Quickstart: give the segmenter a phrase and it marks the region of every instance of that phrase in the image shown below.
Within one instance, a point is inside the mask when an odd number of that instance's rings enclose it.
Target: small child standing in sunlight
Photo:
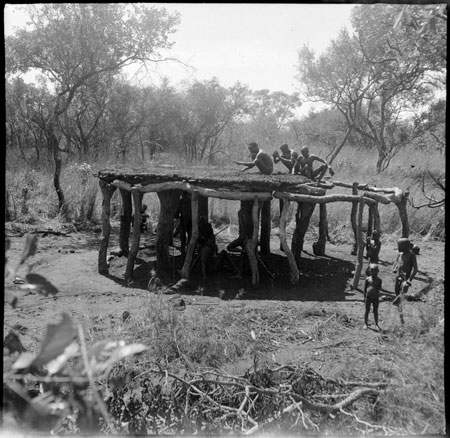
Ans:
[[[366,278],[364,289],[365,314],[364,319],[365,323],[363,329],[368,329],[368,318],[370,311],[371,304],[373,307],[374,319],[377,331],[381,330],[378,324],[378,313],[379,301],[380,293],[382,289],[382,280],[378,277],[379,269],[378,264],[370,264],[370,276]]]

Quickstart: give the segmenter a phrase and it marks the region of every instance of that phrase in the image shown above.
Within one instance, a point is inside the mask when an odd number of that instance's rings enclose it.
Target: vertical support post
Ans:
[[[376,204],[371,207],[373,211],[372,210],[373,216],[373,229],[378,231],[379,233],[381,230],[381,224],[379,211],[378,206],[378,201]]]
[[[368,211],[368,217],[367,232],[367,236],[371,236],[374,228],[373,227],[373,220],[374,222],[373,213],[373,207],[371,206],[369,206]]]
[[[122,202],[122,209],[120,219],[119,247],[121,251],[121,255],[127,256],[129,252],[129,240],[130,228],[132,212],[132,207],[131,192],[124,189],[119,189],[121,194]]]
[[[209,215],[208,208],[208,197],[200,195],[198,197],[198,216],[199,218],[202,216],[209,220],[209,218],[208,213]]]
[[[298,267],[300,267],[301,252],[303,251],[304,237],[306,233],[312,215],[316,204],[307,202],[299,202],[296,215],[296,227],[292,239],[292,243],[291,247]]]
[[[199,195],[197,191],[192,192],[191,205],[191,213],[192,229],[191,238],[189,242],[186,255],[183,266],[181,272],[181,277],[188,280],[189,279],[192,261],[198,238],[199,233],[198,226],[198,199]]]
[[[357,257],[354,276],[353,281],[353,289],[357,289],[360,277],[363,264],[363,257],[364,245],[362,231],[363,216],[364,206],[364,202],[363,197],[361,197],[358,208],[357,227]]]
[[[252,284],[255,285],[259,282],[259,277],[258,264],[256,256],[256,251],[258,238],[259,224],[259,202],[256,196],[253,203],[252,212],[252,217],[253,229],[252,238],[247,240],[245,244],[245,248],[247,253],[252,274]]]
[[[357,253],[357,245],[358,247],[357,238],[357,221],[356,219],[358,207],[358,201],[354,201],[353,203],[352,201],[351,218],[351,224],[354,236],[354,242],[353,247],[351,253],[351,255],[356,255]],[[353,182],[352,189],[352,195],[357,195],[358,193],[358,182]]]
[[[326,202],[319,205],[320,209],[319,216],[319,234],[318,241],[313,244],[313,253],[318,256],[322,256],[325,254],[325,250],[327,237],[327,213]]]
[[[263,201],[262,205],[261,214],[261,221],[260,242],[260,246],[261,254],[270,254],[270,245],[271,223],[271,199]]]
[[[181,190],[164,190],[166,191],[156,192],[160,202],[160,212],[158,220],[156,243],[155,242],[157,261],[157,271],[158,271],[169,266],[170,262],[169,249],[169,245],[171,241],[173,230],[173,219],[180,202]]]
[[[100,179],[99,183],[103,199],[102,202],[102,233],[100,237],[99,251],[98,258],[98,272],[103,275],[108,275],[109,271],[107,261],[107,250],[109,242],[111,228],[110,221],[110,215],[111,197],[117,187],[112,186],[104,181]]]
[[[403,193],[402,193],[400,201],[396,203],[397,209],[398,207],[401,222],[402,226],[402,238],[408,238],[410,232],[409,227],[409,223],[408,219],[406,205],[407,207],[407,201],[409,196],[409,192],[405,192]]]
[[[134,209],[133,234],[132,240],[131,247],[128,257],[126,269],[125,274],[125,280],[129,282],[134,279],[134,265],[137,254],[139,247],[140,236],[141,226],[141,202],[142,198],[141,194],[137,191],[133,189],[132,194]]]
[[[287,198],[279,198],[282,203],[282,207],[280,221],[279,230],[281,247],[286,255],[289,263],[290,269],[290,279],[292,284],[297,284],[299,280],[299,271],[293,254],[287,243],[286,234],[286,227],[289,210],[290,202]]]

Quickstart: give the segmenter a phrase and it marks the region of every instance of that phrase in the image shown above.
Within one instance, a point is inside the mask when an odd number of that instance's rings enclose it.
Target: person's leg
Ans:
[[[313,178],[313,174],[312,169],[310,165],[305,165],[302,172],[306,177],[312,180]]]
[[[226,251],[222,251],[223,255],[223,259],[227,261],[232,267],[236,274],[234,277],[235,278],[242,278],[240,270],[238,268],[233,261],[231,257]]]
[[[395,279],[395,289],[394,287],[395,295],[398,296],[400,294],[402,286],[403,280],[400,276],[397,276]]]
[[[365,324],[364,328],[367,328],[368,326],[368,317],[370,312],[371,300],[367,297],[366,296],[365,305],[365,311],[364,320]]]
[[[377,299],[373,301],[373,311],[375,323],[378,328],[379,328],[379,323],[378,325],[379,317],[378,311],[379,305],[379,299]]]
[[[327,169],[327,166],[324,164],[320,166],[312,173],[312,177],[311,179],[319,181],[321,181],[321,180],[325,174]]]
[[[206,266],[209,261],[210,257],[211,259],[212,253],[211,248],[205,245],[200,250],[200,259],[201,263],[202,277],[206,279]]]

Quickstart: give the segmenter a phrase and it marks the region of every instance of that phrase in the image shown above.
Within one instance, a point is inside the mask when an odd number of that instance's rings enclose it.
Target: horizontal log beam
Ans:
[[[381,188],[373,186],[371,186],[367,184],[358,184],[358,190],[363,190],[371,192],[381,192],[385,193],[396,194],[402,191],[396,187],[392,188]],[[347,183],[339,181],[330,181],[330,183],[336,186],[350,188],[352,188],[353,184],[351,183]]]
[[[111,185],[124,190],[131,192],[132,190],[132,185],[123,181],[119,180],[114,180],[111,184]]]
[[[353,202],[359,200],[359,194],[355,199],[353,195],[341,194],[331,195],[295,194],[288,192],[278,191],[272,192],[246,192],[223,190],[217,190],[195,186],[185,181],[178,181],[159,183],[144,185],[139,184],[133,185],[120,180],[114,180],[111,185],[127,191],[145,193],[177,189],[187,191],[191,193],[195,190],[202,196],[222,199],[243,201],[252,200],[256,197],[261,201],[272,199],[272,197],[281,198],[288,196],[289,200],[297,202],[313,202],[317,203],[342,202]],[[374,202],[379,202],[383,204],[396,203],[400,203],[403,196],[403,191],[397,188],[387,189],[376,189],[379,191],[389,192],[388,196],[377,193],[371,193],[370,190],[373,189],[366,185],[358,185],[358,188],[363,188],[367,190],[363,195],[365,203],[370,205]],[[351,188],[350,184],[338,182],[338,185]],[[312,189],[321,190],[318,188],[304,186]]]
[[[258,201],[263,201],[267,200],[272,199],[272,192],[239,192],[223,191],[219,191],[212,189],[191,186],[200,194],[204,196],[215,198],[225,199],[232,200],[240,200],[242,201],[258,199]]]
[[[138,185],[131,185],[125,182],[118,180],[114,180],[112,183],[113,186],[118,187],[131,192],[139,192],[143,193],[154,192],[177,189],[190,192],[197,191],[201,196],[232,200],[254,200],[255,196],[259,200],[268,200],[273,198],[271,192],[246,192],[226,191],[224,190],[220,191],[212,189],[195,186],[187,182],[180,181],[168,182],[144,185],[136,184]]]
[[[192,189],[187,182],[183,181],[172,181],[168,182],[158,183],[144,185],[138,184],[132,186],[131,191],[138,191],[144,193],[154,192],[158,192],[168,190],[183,190],[188,191],[192,193]]]
[[[303,195],[293,194],[285,192],[273,192],[273,197],[281,199],[286,198],[291,201],[297,202],[301,202],[316,203],[321,204],[333,202],[353,202],[358,201],[362,198],[367,205],[376,204],[375,200],[358,195],[347,195],[343,194],[329,195],[319,196]]]

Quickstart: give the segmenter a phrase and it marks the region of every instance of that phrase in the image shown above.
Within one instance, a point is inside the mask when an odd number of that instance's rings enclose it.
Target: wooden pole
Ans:
[[[373,206],[369,206],[368,213],[368,217],[367,232],[367,236],[371,236],[373,231]]]
[[[319,237],[317,242],[313,243],[313,253],[318,256],[322,256],[325,254],[325,250],[327,237],[327,213],[326,204],[320,204],[319,221]]]
[[[209,215],[208,208],[208,197],[199,195],[198,198],[198,216],[199,218],[202,216],[209,220],[209,218],[208,213]]]
[[[293,254],[287,243],[286,232],[286,227],[289,210],[290,202],[287,198],[279,199],[283,202],[282,210],[280,220],[280,225],[279,229],[281,246],[283,250],[287,257],[289,263],[290,269],[290,279],[292,284],[297,284],[299,280],[299,271]]]
[[[381,224],[379,211],[378,204],[377,202],[376,204],[372,206],[373,214],[373,221],[374,221],[373,225],[373,229],[379,231],[377,232],[381,232]]]
[[[261,217],[260,245],[261,254],[265,255],[266,254],[270,254],[270,245],[271,223],[271,200],[267,200],[262,202]]]
[[[352,201],[351,215],[350,220],[351,218],[351,224],[354,236],[354,242],[353,247],[351,252],[352,256],[357,254],[357,224],[356,220],[358,205],[358,201],[354,201],[353,203]],[[358,183],[354,182],[352,186],[352,195],[356,196],[358,193]]]
[[[363,264],[363,258],[364,244],[362,232],[363,216],[364,204],[364,200],[361,198],[358,209],[357,228],[357,257],[356,261],[355,272],[353,282],[353,289],[357,289],[359,281]]]
[[[119,246],[121,251],[121,255],[127,256],[129,252],[129,240],[130,228],[132,212],[132,207],[131,192],[123,189],[119,189],[121,195],[122,201],[122,210],[120,220]]]
[[[288,198],[291,202],[295,202],[299,203],[303,202],[310,203],[319,203],[317,204],[336,202],[354,202],[358,203],[360,199],[359,195],[336,194],[334,195],[316,195],[294,194],[287,192],[280,192],[276,191],[272,193],[274,198]],[[368,197],[364,196],[364,200],[366,204],[371,205],[376,203],[377,201]]]
[[[102,202],[102,233],[100,237],[99,251],[98,258],[98,272],[103,275],[108,275],[109,271],[107,261],[107,250],[109,242],[111,228],[110,221],[110,212],[111,198],[116,188],[110,185],[104,181],[100,179],[99,183],[103,199]]]
[[[190,275],[190,271],[192,260],[196,246],[198,238],[199,233],[198,226],[198,192],[194,191],[192,195],[191,202],[191,209],[192,231],[191,238],[189,242],[186,255],[183,266],[181,272],[181,278],[188,280]]]
[[[292,251],[296,261],[298,267],[300,267],[301,253],[303,250],[304,237],[308,228],[311,216],[312,216],[315,207],[315,203],[307,202],[299,202],[296,215],[296,227],[293,235],[292,242]]]
[[[156,242],[155,242],[157,261],[157,271],[159,271],[170,266],[169,246],[172,239],[173,227],[173,219],[178,207],[180,201],[181,191],[179,190],[167,190],[165,191],[157,192],[160,203],[160,212],[158,220]]]
[[[125,280],[129,281],[133,280],[134,276],[134,265],[136,257],[138,252],[140,239],[141,223],[141,202],[142,198],[139,192],[136,191],[132,193],[134,208],[133,235],[131,244],[131,248],[128,257],[126,269],[125,274]]]
[[[259,224],[259,204],[258,199],[256,196],[253,203],[252,213],[253,231],[252,238],[247,240],[245,244],[245,248],[247,253],[252,274],[252,284],[255,285],[259,282],[258,264],[256,256],[256,250],[258,238]]]
[[[402,226],[402,238],[408,238],[410,232],[409,227],[409,223],[407,213],[407,200],[409,196],[409,192],[404,192],[401,197],[400,201],[395,203],[399,211],[400,218]]]

